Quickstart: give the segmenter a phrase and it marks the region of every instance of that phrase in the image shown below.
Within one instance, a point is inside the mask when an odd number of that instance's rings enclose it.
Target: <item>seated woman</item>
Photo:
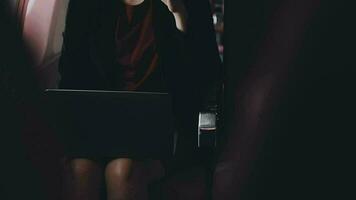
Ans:
[[[63,52],[60,64],[60,71],[61,75],[60,88],[73,89],[118,90],[168,92],[173,96],[175,116],[178,122],[179,135],[176,153],[186,160],[193,160],[196,145],[195,134],[199,110],[203,100],[203,94],[217,82],[220,71],[220,63],[211,16],[209,1],[183,0],[91,0],[85,1],[71,0],[67,16]],[[119,154],[115,157],[96,157],[94,152],[102,149],[89,149],[80,141],[76,141],[74,146],[69,147],[67,152],[69,169],[65,199],[99,199],[101,183],[105,180],[108,199],[112,200],[121,199],[147,199],[147,185],[152,179],[143,177],[137,178],[141,174],[150,174],[147,167],[147,161],[140,161],[127,155],[123,156]],[[111,134],[107,141],[117,140],[115,134]],[[180,166],[186,166],[185,162],[180,162]]]

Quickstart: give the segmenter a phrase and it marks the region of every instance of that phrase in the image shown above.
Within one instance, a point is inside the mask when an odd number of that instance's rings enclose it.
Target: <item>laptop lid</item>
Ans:
[[[49,89],[44,92],[48,103],[48,110],[56,130],[65,143],[69,143],[73,141],[85,141],[91,141],[92,148],[102,148],[97,152],[111,152],[132,154],[140,157],[155,158],[162,158],[171,156],[173,153],[173,134],[174,130],[171,98],[169,94],[165,93],[118,91],[75,90],[59,89]]]

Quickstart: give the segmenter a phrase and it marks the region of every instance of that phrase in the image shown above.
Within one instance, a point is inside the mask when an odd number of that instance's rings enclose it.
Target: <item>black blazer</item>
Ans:
[[[208,0],[185,0],[189,17],[188,20],[188,28],[186,33],[182,33],[176,28],[174,18],[166,6],[159,0],[153,0],[153,22],[158,51],[160,58],[169,87],[169,92],[173,95],[175,102],[179,102],[178,110],[185,108],[196,110],[199,106],[203,95],[210,88],[221,78],[221,63],[218,52],[212,20],[210,5]],[[81,0],[71,0],[69,5],[66,22],[66,29],[64,35],[64,44],[59,69],[61,75],[60,88],[75,89],[111,89],[110,81],[112,73],[115,68],[114,57],[115,48],[114,33],[119,6],[119,0],[86,0],[85,3]]]

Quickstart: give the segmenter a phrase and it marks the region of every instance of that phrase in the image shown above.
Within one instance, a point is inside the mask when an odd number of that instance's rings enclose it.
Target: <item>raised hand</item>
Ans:
[[[185,5],[183,1],[184,0],[161,0],[168,8],[175,18],[176,26],[180,31],[185,32],[186,32],[187,26],[187,18],[188,16]]]
[[[168,8],[172,13],[179,12],[185,12],[185,6],[183,0],[161,0]]]

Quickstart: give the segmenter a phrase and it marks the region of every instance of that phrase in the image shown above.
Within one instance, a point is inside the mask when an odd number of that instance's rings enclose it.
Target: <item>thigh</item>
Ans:
[[[148,185],[155,180],[156,180],[164,176],[164,170],[162,165],[160,161],[152,160],[134,160],[125,158],[123,159],[117,159],[110,161],[106,167],[105,173],[106,177],[107,191],[109,199],[117,199],[121,198],[128,199],[148,199]]]
[[[132,176],[134,169],[135,163],[133,159],[127,158],[116,158],[118,159],[114,159],[108,162],[105,168],[105,172],[106,182],[119,181],[128,181]]]
[[[64,194],[65,199],[99,199],[100,197],[101,188],[103,184],[103,177],[102,166],[98,163],[92,160],[83,158],[76,158],[74,159],[70,159],[65,162],[65,171]]]
[[[89,158],[67,158],[65,161],[65,165],[67,169],[71,172],[75,174],[82,175],[89,173],[95,173],[99,174],[101,172],[102,168],[101,164],[96,160]]]
[[[141,160],[126,158],[117,158],[119,159],[114,159],[108,162],[107,163],[105,170],[106,179],[113,179],[126,181],[130,180],[136,182],[146,182],[148,183],[163,177],[165,172],[165,170],[160,160],[153,160],[149,159]]]

